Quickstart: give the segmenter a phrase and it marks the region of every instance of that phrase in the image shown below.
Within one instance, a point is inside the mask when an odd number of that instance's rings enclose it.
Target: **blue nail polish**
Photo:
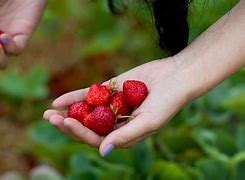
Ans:
[[[6,46],[8,46],[10,44],[10,40],[6,37],[2,37],[4,38],[1,38],[1,42]]]
[[[113,144],[110,144],[106,146],[103,151],[103,157],[107,156],[115,147]]]

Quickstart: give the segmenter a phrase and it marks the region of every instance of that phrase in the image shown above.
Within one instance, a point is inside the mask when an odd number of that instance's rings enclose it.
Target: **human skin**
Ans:
[[[0,0],[0,30],[4,32],[0,37],[1,44],[0,47],[0,68],[2,69],[6,67],[8,63],[9,56],[13,55],[17,55],[22,52],[31,36],[34,31],[39,23],[44,10],[46,4],[46,0]]]
[[[115,130],[105,137],[100,136],[84,126],[74,119],[67,117],[65,112],[58,109],[65,108],[71,104],[80,101],[84,99],[87,89],[82,89],[65,94],[55,100],[52,105],[53,109],[47,110],[44,114],[44,118],[57,127],[64,133],[81,143],[85,143],[93,147],[99,148],[101,156],[105,156],[114,148],[126,148],[131,147],[146,138],[155,133],[165,125],[168,121],[172,119],[181,108],[189,102],[204,94],[234,73],[238,71],[245,66],[245,1],[242,0],[229,12],[225,15],[185,49],[177,55],[166,59],[156,60],[137,67],[114,78],[117,82],[121,90],[123,82],[128,79],[135,79],[143,81],[149,86],[149,94],[141,106],[133,112],[134,119],[130,122],[126,123],[119,127],[115,127]]]

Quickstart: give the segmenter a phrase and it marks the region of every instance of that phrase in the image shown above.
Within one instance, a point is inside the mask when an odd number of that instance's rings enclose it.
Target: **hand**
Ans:
[[[30,37],[34,31],[38,24],[40,20],[44,10],[46,4],[46,0],[0,0],[0,30],[4,32],[0,37],[1,44],[0,47],[0,68],[6,67],[7,63],[7,55],[18,55],[25,47]]]
[[[155,61],[142,65],[123,74],[115,78],[120,88],[124,80],[129,79],[136,79],[144,81],[149,86],[149,94],[141,106],[133,112],[134,119],[123,126],[115,130],[105,137],[101,137],[85,127],[75,120],[70,118],[66,118],[66,113],[58,110],[49,110],[44,113],[44,118],[49,120],[53,124],[60,128],[64,133],[72,137],[80,142],[86,143],[92,146],[100,148],[100,152],[103,157],[115,147],[119,148],[130,147],[159,130],[165,124],[189,101],[203,94],[214,87],[226,78],[237,71],[244,66],[244,41],[243,35],[244,29],[245,1],[241,1],[238,5],[202,35],[192,44],[174,57],[163,61],[161,60]],[[83,99],[88,89],[83,89],[63,95],[53,102],[53,108],[61,108]]]
[[[94,147],[99,147],[101,155],[104,156],[108,153],[108,149],[110,150],[115,147],[120,148],[132,147],[133,146],[140,141],[156,132],[174,116],[189,99],[189,89],[191,89],[186,82],[181,81],[182,76],[178,72],[177,66],[174,60],[170,58],[166,60],[158,60],[142,65],[123,74],[113,79],[117,81],[120,90],[121,89],[123,82],[128,79],[134,79],[144,81],[147,85],[149,89],[149,93],[146,99],[139,108],[135,110],[132,114],[135,118],[122,126],[122,124],[116,127],[115,130],[105,137],[100,136],[87,128],[74,119],[66,117],[66,113],[58,110],[47,110],[44,114],[44,118],[50,121],[54,125],[58,127],[61,131],[78,141],[84,143],[86,143]],[[88,89],[83,89],[68,93],[56,99],[53,103],[53,108],[62,108],[79,101],[83,100]]]

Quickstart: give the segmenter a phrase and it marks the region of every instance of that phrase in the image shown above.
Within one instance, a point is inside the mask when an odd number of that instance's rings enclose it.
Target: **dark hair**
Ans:
[[[157,31],[159,35],[159,45],[162,49],[166,49],[169,50],[172,55],[176,54],[186,47],[188,43],[189,35],[189,29],[187,20],[189,0],[154,0],[150,2],[147,1],[149,0],[143,0],[147,3],[152,7],[153,13],[155,20],[155,24]],[[118,13],[114,0],[108,0],[108,5],[112,13]]]

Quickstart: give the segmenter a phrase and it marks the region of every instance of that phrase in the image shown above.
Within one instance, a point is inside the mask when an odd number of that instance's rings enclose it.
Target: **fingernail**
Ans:
[[[10,44],[10,40],[6,37],[2,37],[1,39],[1,43],[6,46],[8,46]]]
[[[113,144],[110,144],[106,146],[103,151],[103,155],[102,156],[104,157],[108,155],[115,147]]]

